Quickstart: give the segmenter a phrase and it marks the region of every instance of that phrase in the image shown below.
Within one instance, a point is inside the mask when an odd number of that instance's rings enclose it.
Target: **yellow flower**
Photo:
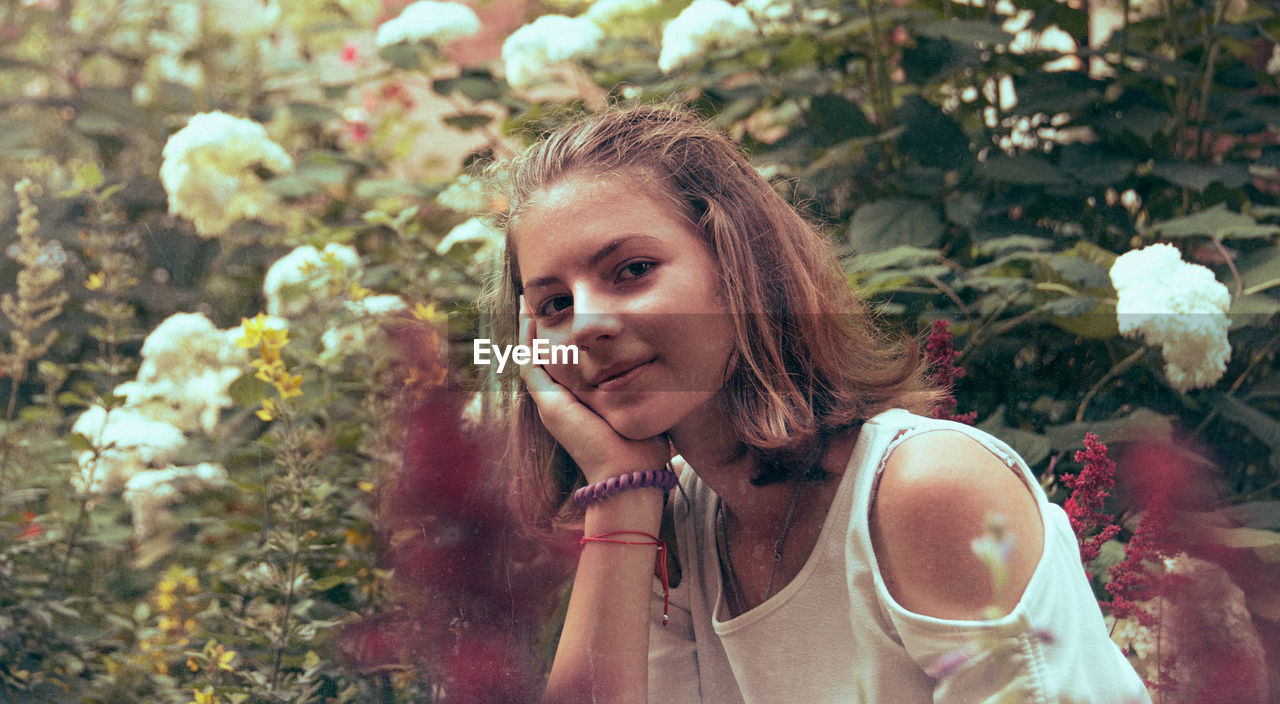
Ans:
[[[371,540],[371,535],[359,531],[353,528],[348,528],[345,534],[345,541],[350,546],[359,548],[368,544]]]
[[[219,700],[213,691],[212,687],[206,687],[203,691],[199,690],[193,690],[194,694],[194,699],[188,704],[218,704]]]
[[[218,651],[217,656],[217,668],[230,672],[234,671],[231,664],[237,655],[237,651],[223,651],[223,646],[219,645],[216,650]]]
[[[444,321],[447,317],[445,313],[436,311],[434,302],[424,306],[421,302],[417,302],[411,312],[412,316],[419,320],[432,323],[439,323]]]
[[[344,264],[337,256],[335,252],[330,250],[323,253],[321,257],[321,261],[337,274],[342,274],[345,268]]]
[[[271,421],[275,416],[276,409],[274,400],[269,398],[263,400],[262,408],[255,412],[260,419],[267,422]]]
[[[371,482],[366,480],[362,480],[357,482],[357,486],[363,491],[368,492],[372,492],[375,485]]]
[[[286,372],[277,379],[272,382],[284,400],[295,396],[303,395],[300,387],[302,379],[302,375],[290,375]]]
[[[94,291],[100,290],[105,284],[105,274],[102,272],[98,272],[90,274],[84,285],[87,290]]]
[[[362,286],[357,282],[353,282],[349,289],[349,295],[352,300],[360,300],[366,297],[372,293],[371,290]]]
[[[258,370],[254,377],[258,379],[270,383],[275,383],[276,379],[288,373],[282,361],[278,358],[273,360],[257,359],[251,361],[251,365]]]
[[[238,347],[246,349],[257,347],[261,344],[262,335],[268,321],[266,314],[260,311],[253,319],[242,318],[242,335],[235,341]]]
[[[188,657],[186,664],[189,669],[193,672],[198,672],[200,668],[198,663],[194,657]]]
[[[198,593],[200,589],[199,579],[194,572],[188,572],[183,577],[183,587],[190,593]]]
[[[156,606],[162,611],[168,611],[174,608],[176,604],[176,597],[171,593],[163,592],[156,597]]]
[[[264,353],[268,348],[277,351],[289,342],[287,328],[265,328],[261,334],[261,341]]]

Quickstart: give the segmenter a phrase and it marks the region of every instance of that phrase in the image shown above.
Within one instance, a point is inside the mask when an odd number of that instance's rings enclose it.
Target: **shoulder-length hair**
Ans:
[[[752,481],[765,484],[808,473],[820,475],[817,464],[828,439],[892,407],[927,413],[938,393],[931,389],[915,339],[890,340],[879,331],[866,305],[853,294],[827,241],[761,177],[733,142],[692,114],[672,106],[615,107],[553,130],[508,167],[507,243],[498,277],[491,281],[484,297],[497,342],[515,342],[521,279],[511,235],[532,198],[571,175],[633,175],[670,199],[702,236],[719,269],[722,297],[733,323],[736,363],[720,394],[741,453],[754,454],[763,469]],[[530,533],[543,534],[581,518],[569,495],[584,482],[578,466],[541,424],[535,404],[514,370],[499,377],[509,441],[505,464],[512,473],[513,506]]]

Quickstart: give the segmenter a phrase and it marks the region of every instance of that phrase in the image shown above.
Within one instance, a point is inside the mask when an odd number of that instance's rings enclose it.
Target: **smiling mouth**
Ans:
[[[654,360],[650,360],[610,377],[594,385],[595,390],[607,391],[619,390],[628,386],[650,366]]]

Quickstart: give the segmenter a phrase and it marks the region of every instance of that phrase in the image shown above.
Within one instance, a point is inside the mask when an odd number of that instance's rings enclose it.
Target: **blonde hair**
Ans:
[[[890,342],[878,330],[867,307],[851,291],[826,240],[762,178],[731,140],[683,109],[667,106],[612,108],[554,130],[517,160],[510,172],[508,239],[500,274],[485,295],[497,341],[515,341],[521,280],[511,236],[530,200],[570,175],[635,174],[672,200],[703,237],[719,268],[723,299],[732,319],[736,363],[720,394],[743,453],[755,454],[763,469],[752,481],[764,484],[817,470],[817,461],[829,436],[854,428],[878,412],[895,407],[926,413],[936,397],[928,382],[918,344],[913,340]],[[512,472],[513,505],[531,533],[542,533],[580,517],[568,497],[583,482],[579,468],[540,423],[535,405],[514,371],[500,377],[509,435],[507,465]]]

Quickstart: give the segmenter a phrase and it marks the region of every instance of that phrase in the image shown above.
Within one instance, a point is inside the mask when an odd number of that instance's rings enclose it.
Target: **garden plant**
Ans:
[[[1112,634],[1159,702],[1273,702],[1280,692],[1280,8],[1248,0],[482,0],[472,3],[351,0],[10,0],[0,8],[0,497],[0,702],[523,702],[535,697],[553,649],[569,551],[516,536],[503,504],[493,381],[471,362],[472,341],[494,330],[474,305],[502,242],[502,164],[549,127],[618,102],[677,102],[691,107],[738,141],[760,171],[839,246],[848,281],[895,333],[926,339],[936,378],[954,393],[935,413],[979,426],[1015,447],[1070,516]],[[1002,534],[997,520],[976,547],[999,579]]]

